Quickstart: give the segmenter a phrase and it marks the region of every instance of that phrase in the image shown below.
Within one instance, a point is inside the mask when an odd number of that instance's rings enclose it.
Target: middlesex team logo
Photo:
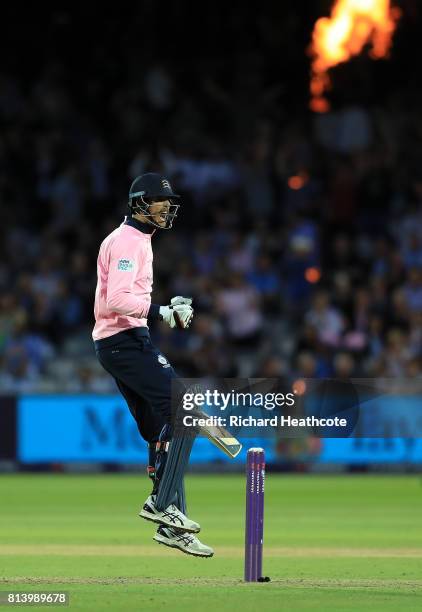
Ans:
[[[162,179],[162,184],[163,188],[167,188],[167,189],[171,190],[171,187],[169,181],[164,179],[163,181]]]
[[[126,259],[119,259],[117,269],[121,271],[132,271],[134,268],[134,263],[132,260]]]
[[[165,367],[170,367],[170,365],[168,361],[162,354],[158,355],[158,362]]]

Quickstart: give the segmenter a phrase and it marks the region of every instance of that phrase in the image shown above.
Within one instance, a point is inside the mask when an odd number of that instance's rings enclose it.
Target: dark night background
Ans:
[[[123,220],[131,179],[147,170],[167,173],[184,200],[174,231],[155,237],[155,303],[166,303],[173,294],[193,295],[196,317],[191,333],[170,332],[159,325],[152,331],[160,347],[181,373],[190,376],[212,373],[223,376],[421,376],[422,324],[422,143],[420,45],[422,29],[419,2],[404,0],[396,4],[402,9],[389,60],[371,61],[366,54],[332,70],[331,113],[317,116],[309,111],[309,46],[314,20],[329,13],[331,2],[269,3],[132,2],[111,5],[87,3],[71,7],[16,3],[3,8],[0,30],[0,381],[4,391],[19,392],[38,390],[109,391],[113,382],[97,368],[91,341],[97,253],[102,239]]]

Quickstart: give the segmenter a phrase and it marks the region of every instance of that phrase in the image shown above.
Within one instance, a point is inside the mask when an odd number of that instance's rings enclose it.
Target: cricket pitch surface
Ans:
[[[304,610],[422,610],[422,482],[419,476],[349,475],[288,475],[267,473],[265,500],[263,574],[272,577],[269,583],[243,583],[245,500],[245,477],[234,475],[195,475],[187,478],[188,513],[202,528],[199,538],[216,550],[212,559],[197,559],[152,542],[155,526],[137,517],[139,508],[149,493],[150,483],[145,475],[62,475],[17,474],[0,476],[0,591],[67,591],[70,596],[69,610],[81,611],[154,610],[166,603],[171,610],[231,611]],[[32,605],[31,610],[46,609]]]

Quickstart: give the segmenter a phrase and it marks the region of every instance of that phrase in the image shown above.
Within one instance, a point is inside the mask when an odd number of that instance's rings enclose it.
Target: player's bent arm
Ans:
[[[143,300],[128,291],[118,291],[107,295],[107,300],[106,304],[108,309],[113,312],[124,315],[137,317],[138,318],[147,318],[149,313],[150,305],[150,299]]]
[[[122,256],[123,250],[117,249],[111,256],[109,262],[109,273],[107,287],[106,305],[109,310],[121,314],[138,318],[158,319],[163,320],[172,328],[177,327],[184,329],[189,327],[193,313],[191,305],[193,299],[177,296],[172,299],[170,306],[161,306],[151,303],[150,297],[141,299],[133,293],[133,286],[137,275],[140,258],[132,259],[126,256]]]
[[[125,252],[117,247],[113,249],[109,260],[106,299],[106,305],[109,310],[120,314],[142,318],[146,318],[148,315],[151,301],[149,296],[141,298],[133,293],[133,288],[138,271],[139,260],[138,253],[134,256],[126,255]]]

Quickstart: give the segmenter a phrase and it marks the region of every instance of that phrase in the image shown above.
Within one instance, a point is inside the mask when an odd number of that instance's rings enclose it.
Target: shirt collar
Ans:
[[[126,217],[124,223],[125,224],[135,228],[141,232],[145,234],[152,234],[155,230],[154,226],[150,225],[146,223],[143,223],[137,220],[132,217]]]

